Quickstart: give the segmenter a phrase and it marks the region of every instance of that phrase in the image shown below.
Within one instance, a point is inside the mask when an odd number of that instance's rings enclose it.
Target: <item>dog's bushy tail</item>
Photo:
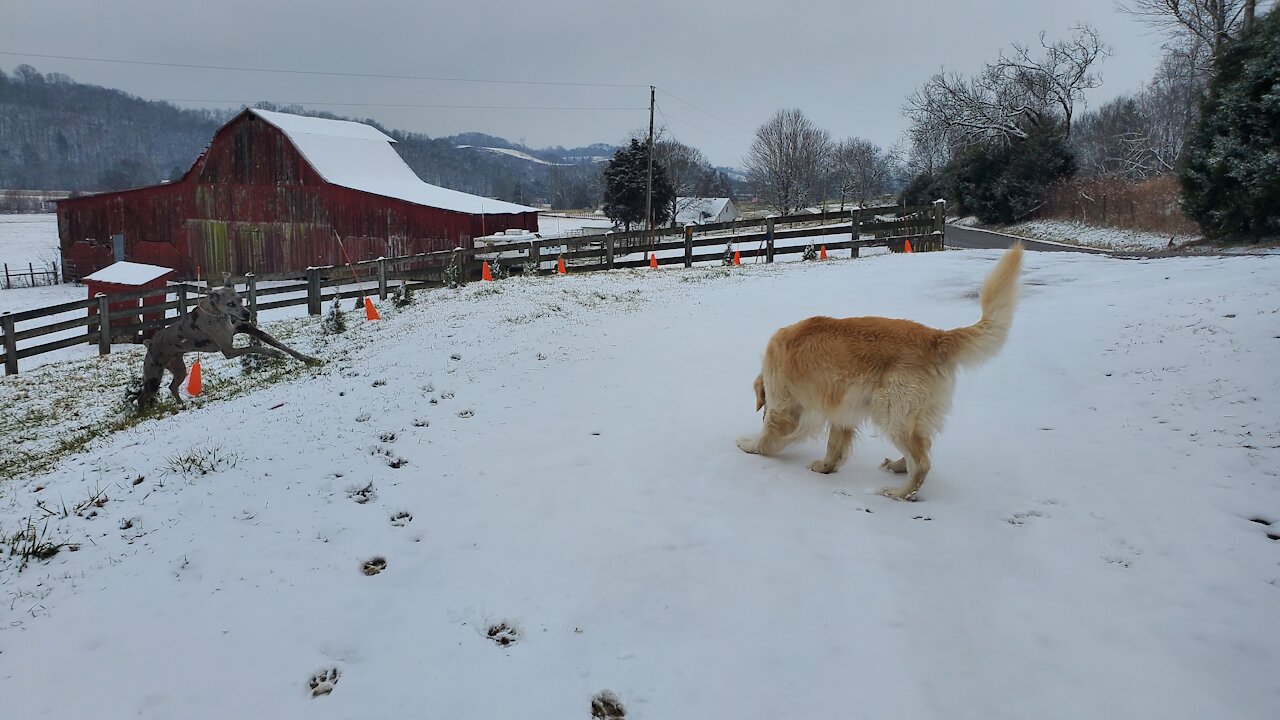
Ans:
[[[994,357],[1002,348],[1011,325],[1018,297],[1019,281],[1023,251],[1022,243],[1016,242],[1004,254],[985,280],[980,291],[982,317],[976,324],[943,332],[938,341],[939,350],[948,360],[963,366],[976,366]]]

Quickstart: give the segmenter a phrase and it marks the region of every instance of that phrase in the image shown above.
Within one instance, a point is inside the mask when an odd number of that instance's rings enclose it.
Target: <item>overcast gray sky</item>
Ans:
[[[1040,31],[1063,38],[1074,23],[1092,23],[1115,52],[1101,68],[1105,83],[1088,97],[1091,106],[1137,87],[1150,76],[1158,57],[1160,39],[1109,0],[922,0],[916,3],[823,0],[704,2],[693,0],[650,0],[644,3],[558,0],[468,0],[444,3],[417,0],[273,2],[269,0],[0,0],[0,51],[180,64],[552,83],[594,83],[626,87],[484,83],[230,71],[0,55],[0,67],[8,71],[25,61],[44,72],[63,72],[80,81],[119,88],[142,97],[213,106],[259,101],[317,103],[314,108],[437,136],[478,130],[536,147],[621,141],[631,130],[647,125],[648,84],[659,87],[657,122],[720,165],[739,166],[755,127],[781,107],[798,107],[836,137],[862,136],[888,147],[907,126],[900,109],[905,96],[940,68],[969,73],[1014,41],[1034,43]],[[388,107],[398,105],[471,107]]]

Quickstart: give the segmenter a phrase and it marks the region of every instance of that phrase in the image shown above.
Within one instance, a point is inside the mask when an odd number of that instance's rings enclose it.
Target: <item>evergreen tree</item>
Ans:
[[[974,147],[950,163],[943,174],[950,175],[950,194],[962,211],[971,212],[985,223],[1010,223],[1025,219],[1040,207],[1050,186],[1059,180],[1073,176],[1076,168],[1074,156],[1060,127],[1050,121],[1029,129],[1026,138]]]
[[[646,145],[642,145],[637,139],[632,139],[629,146],[618,150],[604,171],[605,185],[604,214],[614,222],[623,225],[626,230],[630,230],[632,225],[644,226],[646,198],[646,181],[649,159]],[[651,207],[653,212],[653,223],[656,228],[669,220],[669,207],[675,194],[661,164],[654,162],[653,166]]]
[[[345,317],[341,308],[341,302],[339,298],[335,298],[330,310],[325,316],[321,323],[322,332],[327,335],[339,334],[343,332],[347,329]]]
[[[1185,149],[1185,166],[1181,174],[1183,210],[1199,223],[1209,237],[1249,236],[1254,238],[1280,233],[1280,9],[1272,9],[1238,39],[1231,40],[1220,54],[1201,109],[1200,118]]]

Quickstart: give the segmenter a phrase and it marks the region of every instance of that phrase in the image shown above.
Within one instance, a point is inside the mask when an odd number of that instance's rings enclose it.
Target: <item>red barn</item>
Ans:
[[[210,144],[181,179],[167,184],[61,200],[57,204],[60,242],[67,279],[78,279],[121,259],[170,267],[181,277],[219,277],[221,272],[259,274],[300,271],[309,267],[345,263],[343,247],[351,261],[448,249],[469,244],[472,238],[508,229],[538,230],[537,210],[423,183],[392,148],[393,139],[363,123],[306,117],[249,108],[242,112],[216,132]]]

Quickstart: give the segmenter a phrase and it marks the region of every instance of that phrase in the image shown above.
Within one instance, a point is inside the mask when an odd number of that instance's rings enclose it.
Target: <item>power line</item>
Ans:
[[[480,109],[503,110],[539,110],[562,111],[638,111],[646,109],[642,107],[583,107],[561,106],[511,106],[489,105],[450,105],[362,103],[340,102],[278,101],[268,101],[274,104],[284,106],[292,105],[309,106],[364,107],[432,109]],[[265,100],[260,101],[228,99],[215,100],[211,99],[180,99],[162,98],[155,101],[175,103],[226,104],[252,104],[256,102],[269,102]]]
[[[0,51],[0,55],[36,58],[149,66],[228,71],[257,72],[319,76],[450,82],[547,86],[600,87],[621,88],[643,88],[648,86],[637,84],[514,80],[385,74],[316,71],[306,70],[175,63],[33,53],[5,51]]]
[[[683,124],[707,134],[729,141],[747,148],[751,148],[750,144],[741,141],[741,140],[717,133],[674,116],[668,116],[664,114],[663,118]]]
[[[709,112],[689,102],[678,97],[662,88],[658,88],[659,91],[669,96],[673,99],[694,109],[708,116],[738,130],[751,135],[752,131],[746,129],[734,123]]]

